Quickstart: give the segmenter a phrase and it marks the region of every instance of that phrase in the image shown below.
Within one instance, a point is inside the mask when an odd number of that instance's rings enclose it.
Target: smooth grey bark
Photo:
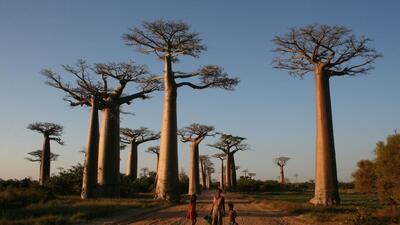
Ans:
[[[223,190],[224,190],[225,187],[224,182],[224,161],[225,160],[221,159],[221,167],[220,182],[220,189]]]
[[[172,70],[171,57],[170,55],[166,55],[164,65],[164,98],[163,111],[160,146],[160,155],[156,191],[156,198],[161,199],[165,199],[171,201],[178,201],[180,198],[179,193],[178,166],[177,141],[177,111],[176,113],[177,106],[176,102],[177,96],[177,89]]]
[[[48,135],[44,135],[44,141],[42,151],[42,155],[40,167],[40,171],[39,184],[43,186],[50,176],[50,138]]]
[[[190,195],[195,194],[199,194],[201,193],[200,186],[199,166],[199,144],[195,142],[192,142],[190,146],[190,157],[189,166],[190,170],[189,183],[189,187],[188,194]]]
[[[89,121],[89,125],[87,141],[86,148],[84,168],[83,177],[81,197],[83,199],[91,198],[95,197],[95,191],[97,183],[97,176],[98,158],[99,136],[99,128],[98,107],[98,103],[93,96],[91,99],[91,111]]]
[[[226,168],[225,166],[226,172],[225,176],[226,178],[226,182],[225,187],[226,191],[231,191],[232,189],[231,172],[232,162],[232,155],[231,153],[227,153]]]
[[[316,97],[316,166],[315,193],[314,198],[309,201],[312,203],[318,205],[335,205],[340,204],[340,199],[338,189],[338,185],[336,164],[332,117],[330,93],[329,80],[329,76],[325,71],[323,65],[315,66]]]
[[[133,179],[137,179],[138,160],[138,146],[133,140],[130,144],[130,149],[128,155],[127,168],[126,175],[132,177]]]
[[[112,107],[103,109],[102,112],[102,121],[100,130],[99,149],[98,172],[98,182],[100,189],[102,197],[110,197],[112,198],[119,197],[120,193],[119,183],[120,157],[120,137],[119,133],[120,127],[120,121],[119,117],[120,113],[118,105]]]
[[[204,163],[203,161],[200,161],[200,165],[202,177],[202,185],[203,189],[206,189],[206,175]]]
[[[232,190],[235,191],[237,190],[237,183],[236,168],[234,154],[232,154],[231,159],[232,163],[231,161],[231,172],[232,170],[231,174],[232,178],[231,177],[232,186]]]
[[[280,183],[283,184],[285,183],[284,170],[284,166],[279,166],[280,170]]]
[[[206,185],[207,189],[211,189],[211,171],[208,167],[206,170]]]

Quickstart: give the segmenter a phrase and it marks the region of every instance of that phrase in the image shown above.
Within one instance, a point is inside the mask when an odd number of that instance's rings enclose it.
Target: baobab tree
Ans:
[[[150,75],[146,67],[133,62],[127,63],[102,63],[96,64],[92,67],[87,64],[84,60],[79,60],[75,66],[64,65],[63,68],[77,80],[75,86],[63,81],[60,75],[48,69],[41,71],[48,79],[47,84],[53,87],[60,89],[66,93],[65,100],[69,102],[71,106],[87,106],[91,107],[91,115],[90,119],[83,180],[82,198],[93,197],[93,191],[97,180],[101,190],[101,194],[105,197],[115,197],[119,196],[119,163],[120,159],[119,130],[120,106],[124,104],[131,104],[134,99],[145,99],[149,98],[148,94],[159,89],[159,81]],[[123,93],[125,88],[130,83],[138,83],[139,91],[129,95]],[[100,131],[101,135],[99,135],[98,110],[102,110],[102,118]],[[109,87],[111,83],[115,84],[114,88]]]
[[[247,178],[247,173],[248,175],[249,171],[248,169],[245,169],[241,171],[244,173],[244,178]]]
[[[40,164],[39,171],[39,175],[40,177],[40,173],[42,165],[41,166],[42,158],[42,150],[35,150],[37,151],[33,151],[26,154],[30,155],[31,156],[24,158],[27,160],[31,162],[39,162]],[[52,161],[56,161],[59,155],[54,153],[50,152],[50,162]]]
[[[248,174],[250,179],[254,179],[252,178],[256,176],[256,173],[253,172],[249,172]]]
[[[208,155],[200,155],[199,158],[200,167],[200,171],[202,176],[202,185],[203,189],[206,189],[206,165],[205,167],[206,161],[210,160]]]
[[[29,155],[31,156],[24,158],[27,160],[31,162],[41,162],[42,156],[42,150],[39,149],[39,150],[34,151],[27,153]],[[50,152],[50,161],[57,161],[57,160],[59,156],[60,155]]]
[[[76,80],[74,85],[67,82],[64,82],[60,75],[53,71],[45,68],[41,73],[47,78],[46,84],[52,87],[62,90],[66,95],[63,99],[68,102],[71,107],[82,106],[90,107],[88,131],[86,145],[84,152],[85,154],[83,178],[82,187],[81,198],[85,199],[95,197],[94,194],[97,181],[98,152],[99,130],[99,126],[98,111],[104,107],[104,103],[102,100],[103,89],[99,83],[95,82],[95,78],[91,76],[90,71],[93,69],[83,60],[78,60],[75,66],[67,65],[62,65],[63,69]]]
[[[212,166],[214,165],[211,161],[211,163],[207,165],[206,171],[207,179],[207,189],[211,189],[212,187],[212,175],[215,171],[214,167]]]
[[[150,147],[146,150],[147,153],[151,153],[156,155],[156,174],[158,170],[159,158],[159,146],[152,146]]]
[[[280,170],[280,183],[283,184],[285,183],[284,168],[284,167],[289,159],[291,158],[288,157],[279,157],[274,159],[274,163],[279,166]]]
[[[127,176],[131,176],[133,179],[137,179],[138,159],[138,146],[143,143],[159,139],[160,135],[159,133],[152,131],[145,127],[141,127],[137,129],[121,128],[120,133],[120,138],[122,143],[125,144],[129,144],[130,146],[128,157],[126,174]]]
[[[317,205],[333,205],[340,204],[340,199],[338,191],[338,185],[335,152],[332,118],[329,81],[331,77],[348,75],[352,76],[369,72],[373,68],[372,64],[381,56],[375,49],[368,46],[371,39],[362,36],[359,38],[352,34],[351,30],[343,26],[320,25],[316,24],[303,27],[293,28],[286,34],[282,36],[276,36],[273,41],[277,47],[273,50],[280,54],[274,58],[273,62],[276,68],[286,70],[292,75],[303,77],[307,72],[313,72],[314,74],[316,89],[316,164],[315,193],[314,197],[310,202]]]
[[[63,131],[63,126],[54,123],[42,122],[34,122],[36,123],[29,124],[27,128],[31,130],[35,131],[43,135],[44,138],[43,147],[40,154],[41,159],[40,160],[40,172],[39,181],[40,185],[44,185],[50,176],[50,166],[52,155],[51,157],[50,141],[54,141],[61,145],[65,145],[64,144],[60,137]]]
[[[232,181],[232,177],[233,179],[232,173],[236,173],[236,168],[234,160],[234,154],[240,151],[248,150],[249,149],[247,144],[243,143],[243,141],[247,138],[236,136],[235,136],[228,134],[219,133],[219,140],[213,144],[209,144],[210,147],[213,147],[218,149],[222,151],[226,154],[226,180],[225,187],[227,191],[235,190],[237,188],[235,187]]]
[[[178,131],[178,135],[180,136],[180,140],[185,143],[187,142],[191,142],[190,147],[190,155],[189,166],[190,170],[189,177],[189,187],[188,194],[192,195],[193,194],[200,194],[200,186],[199,163],[199,144],[203,141],[205,137],[209,136],[213,136],[214,126],[209,126],[197,124],[192,124],[183,128]]]
[[[146,54],[153,53],[164,62],[164,98],[162,122],[160,146],[160,164],[158,180],[156,188],[156,197],[162,199],[168,199],[172,201],[179,199],[178,173],[177,134],[177,90],[181,87],[189,87],[193,89],[220,88],[228,90],[232,90],[240,81],[236,78],[229,78],[227,73],[225,73],[221,67],[214,65],[207,65],[193,72],[188,72],[174,71],[172,67],[173,63],[178,61],[179,57],[186,56],[199,57],[200,53],[207,48],[202,44],[198,33],[190,31],[189,26],[182,22],[158,20],[153,22],[144,22],[141,28],[132,28],[129,33],[123,36],[126,44],[137,47],[139,51]]]
[[[139,169],[142,171],[142,175],[143,177],[147,177],[149,172],[149,169],[146,167]]]
[[[221,161],[220,174],[220,189],[224,190],[225,188],[225,183],[224,179],[225,181],[224,174],[224,161],[226,158],[226,154],[224,153],[218,153],[211,156],[218,159]]]

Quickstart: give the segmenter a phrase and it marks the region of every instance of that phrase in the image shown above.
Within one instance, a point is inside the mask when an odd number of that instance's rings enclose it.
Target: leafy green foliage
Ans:
[[[352,175],[355,178],[356,190],[362,192],[375,192],[375,186],[376,188],[376,193],[381,201],[393,205],[400,205],[400,134],[395,134],[387,137],[386,143],[382,142],[378,142],[375,149],[376,158],[372,161],[362,160],[358,163],[358,170]]]
[[[122,175],[120,181],[121,179],[121,197],[132,197],[136,196],[137,193],[142,193],[151,192],[154,190],[155,186],[154,187],[156,175],[154,172],[149,172],[147,176],[141,176],[140,178],[136,179],[135,179],[131,176],[126,176]]]
[[[59,174],[51,177],[49,179],[45,184],[45,187],[52,191],[52,193],[59,195],[78,195],[81,193],[82,183],[83,171],[83,167],[81,164],[77,164],[79,165],[73,166],[69,169],[65,170],[61,170]]]
[[[240,177],[237,184],[238,186],[237,188],[239,192],[275,192],[296,191],[302,191],[309,190],[313,188],[313,184],[308,182],[304,183],[300,183],[292,184],[291,183],[283,184],[279,183],[278,181],[268,180],[267,181],[255,180],[248,177]]]

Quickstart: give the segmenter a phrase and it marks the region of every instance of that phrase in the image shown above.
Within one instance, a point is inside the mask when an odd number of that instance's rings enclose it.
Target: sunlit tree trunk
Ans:
[[[200,161],[200,166],[202,177],[202,185],[203,189],[206,189],[206,175],[204,166],[204,162],[202,161]]]
[[[93,97],[91,100],[91,112],[89,120],[89,127],[86,148],[84,168],[83,177],[81,198],[83,199],[95,197],[95,190],[97,182],[98,153],[99,133],[99,128],[98,109],[97,102]]]
[[[225,178],[226,176],[226,189],[227,191],[231,191],[232,187],[231,176],[231,170],[232,158],[232,154],[228,153],[227,155],[227,159],[226,162],[227,162],[225,167],[226,171]]]
[[[192,195],[193,194],[200,194],[200,186],[199,167],[199,152],[198,143],[194,142],[192,142],[190,146],[190,162],[189,166],[190,170],[189,183],[189,189],[188,194]]]
[[[99,150],[98,179],[98,183],[100,187],[101,191],[103,197],[119,197],[119,180],[120,172],[119,174],[120,156],[120,137],[119,132],[120,128],[119,113],[119,106],[115,106],[102,110],[102,121],[100,131]]]
[[[46,135],[44,135],[44,140],[42,152],[40,168],[40,174],[39,181],[40,185],[44,185],[50,176],[50,137]]]
[[[280,166],[280,183],[283,184],[285,183],[284,171],[284,167],[282,166]]]
[[[137,144],[134,143],[136,142],[131,142],[130,147],[130,149],[128,155],[127,168],[126,175],[132,177],[133,179],[137,179],[138,161],[138,149]]]
[[[330,97],[329,78],[328,74],[325,73],[323,66],[316,66],[315,72],[316,90],[316,166],[315,189],[315,196],[310,202],[314,204],[327,205],[333,205],[340,204],[340,199],[338,191],[338,186],[336,165],[334,141],[332,120],[331,103]]]
[[[231,186],[232,190],[236,191],[237,185],[236,168],[234,156],[234,154],[232,154],[231,159]]]
[[[206,185],[207,189],[211,189],[211,173],[210,169],[207,169],[206,172]]]
[[[164,81],[164,96],[163,111],[160,146],[160,158],[157,181],[156,192],[156,197],[159,199],[164,199],[172,201],[179,200],[178,169],[177,142],[177,115],[176,108],[177,90],[172,71],[171,55],[165,56]]]

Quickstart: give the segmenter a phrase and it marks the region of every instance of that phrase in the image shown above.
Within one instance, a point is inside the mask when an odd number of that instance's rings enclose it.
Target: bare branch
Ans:
[[[209,136],[213,136],[216,134],[211,132],[214,131],[214,127],[210,126],[202,125],[195,123],[183,128],[178,131],[178,135],[181,137],[181,141],[184,142],[195,142],[200,143],[205,137]]]
[[[148,129],[149,128],[141,127],[137,129],[122,128],[120,129],[121,137],[121,142],[126,143],[134,143],[137,145],[150,141],[159,139],[160,137],[160,133],[157,133]]]
[[[316,64],[323,64],[327,75],[333,76],[352,75],[365,73],[374,68],[370,65],[376,61],[376,59],[382,56],[373,48],[368,47],[370,40],[364,36],[357,38],[351,34],[351,30],[343,26],[338,26],[320,25],[317,24],[304,27],[294,28],[288,33],[281,37],[278,36],[273,39],[276,47],[273,51],[281,53],[272,60],[275,68],[287,70],[292,75],[302,76],[307,73],[313,71]]]
[[[222,88],[228,90],[233,90],[235,86],[239,83],[239,78],[229,78],[227,73],[225,73],[221,67],[214,65],[207,65],[194,72],[190,74],[174,76],[179,78],[198,77],[199,79],[198,85],[190,82],[185,82],[177,83],[177,87],[188,86],[194,89],[204,89],[209,87],[216,88]]]
[[[26,157],[25,159],[31,162],[41,162],[42,150],[38,150],[30,152],[27,154],[31,156],[32,157]],[[59,156],[58,154],[50,153],[50,161],[56,161]]]
[[[208,146],[216,148],[222,151],[227,154],[233,154],[237,152],[238,151],[243,151],[248,150],[248,145],[243,143],[242,142],[247,139],[246,138],[238,136],[234,136],[229,134],[218,133],[219,137],[219,140],[213,144],[208,144]]]
[[[188,55],[194,57],[198,57],[202,50],[206,50],[205,46],[201,44],[201,40],[198,33],[188,31],[191,28],[185,23],[178,21],[170,21],[158,20],[153,22],[144,22],[141,28],[137,28],[131,29],[129,34],[124,34],[123,37],[127,45],[135,46],[140,51],[146,54],[153,52],[159,55],[164,55],[168,54],[173,56],[174,60],[177,60],[177,56],[182,55]]]

